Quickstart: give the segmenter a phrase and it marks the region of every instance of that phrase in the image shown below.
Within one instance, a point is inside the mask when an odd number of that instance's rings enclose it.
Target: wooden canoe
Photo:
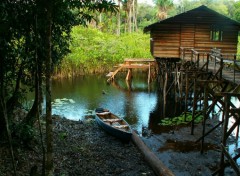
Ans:
[[[130,126],[125,120],[120,118],[112,113],[108,111],[98,112],[96,110],[96,118],[95,118],[98,125],[104,129],[105,131],[118,138],[122,140],[127,142],[131,139],[132,131],[131,127]]]

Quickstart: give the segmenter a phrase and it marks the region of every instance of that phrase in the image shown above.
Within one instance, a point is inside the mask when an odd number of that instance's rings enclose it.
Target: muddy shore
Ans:
[[[73,121],[56,117],[54,117],[54,175],[65,176],[75,176],[84,175],[93,176],[104,175],[108,176],[112,175],[127,176],[139,176],[144,175],[153,176],[155,175],[153,171],[150,167],[144,160],[140,152],[132,142],[124,143],[106,133],[100,128],[99,128],[94,119],[92,119],[81,121]],[[40,175],[41,170],[42,153],[39,138],[27,147],[24,145],[17,145],[14,147],[17,170],[17,175],[24,176],[30,174],[30,171],[37,168],[37,175]],[[7,144],[5,143],[0,145],[0,176],[6,176],[13,175],[10,155]]]
[[[124,143],[102,130],[96,123],[94,119],[87,119],[83,121],[73,121],[54,116],[54,175],[85,175],[94,176],[103,175],[136,176],[147,175],[152,176],[156,175],[150,166],[145,162],[143,157],[139,150],[132,142]],[[221,131],[218,129],[206,138],[204,150],[203,154],[200,153],[200,144],[195,142],[201,135],[201,125],[196,125],[194,135],[190,135],[190,127],[177,128],[170,132],[159,134],[153,134],[149,132],[147,136],[141,137],[144,142],[169,169],[177,176],[210,176],[217,167],[219,163],[220,149],[219,150],[220,139],[219,135]],[[23,144],[14,146],[16,166],[17,166],[17,174],[21,176],[30,174],[31,169],[35,168],[39,176],[41,168],[42,155],[40,141],[38,136],[35,141],[27,146]],[[0,146],[0,176],[13,175],[12,171],[11,160],[7,144],[3,142]],[[226,169],[226,175],[234,175],[234,172],[230,169]],[[213,126],[212,122],[207,122],[207,128],[209,129]]]
[[[195,125],[194,129],[194,133],[195,134],[191,135],[191,126],[181,127],[177,127],[171,131],[159,134],[154,134],[141,138],[145,143],[155,154],[159,158],[160,158],[164,165],[170,169],[176,176],[211,176],[219,167],[221,152],[220,148],[221,138],[221,126],[208,135],[204,139],[203,153],[200,152],[201,148],[201,142],[196,142],[202,135],[202,123]],[[206,125],[206,132],[216,125],[218,120],[216,118],[211,120],[207,120]],[[237,176],[231,167],[227,167],[225,170],[225,176]],[[235,137],[231,136],[228,141],[228,145],[236,143]]]

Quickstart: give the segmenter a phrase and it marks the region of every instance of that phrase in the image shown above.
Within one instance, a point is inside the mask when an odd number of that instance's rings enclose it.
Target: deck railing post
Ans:
[[[198,53],[197,56],[197,67],[199,70],[199,61],[200,53]]]
[[[210,55],[211,54],[207,53],[207,60],[206,71],[208,72],[209,61]]]
[[[194,52],[192,48],[191,53],[192,51],[191,58],[191,62],[193,62],[193,58]]]
[[[220,74],[220,79],[222,79],[222,75],[223,65],[223,58],[221,54],[220,56],[220,69],[221,67]]]
[[[185,61],[185,48],[183,48],[182,51],[182,56]]]
[[[234,55],[234,62],[233,66],[234,78],[233,82],[235,83],[235,72],[236,60],[236,55]]]

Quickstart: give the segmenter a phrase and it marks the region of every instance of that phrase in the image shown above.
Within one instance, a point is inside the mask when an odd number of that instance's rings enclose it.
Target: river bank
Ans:
[[[73,121],[57,117],[59,116],[54,116],[54,124],[53,128],[54,134],[54,168],[55,166],[54,175],[69,175],[73,176],[86,175],[90,176],[103,175],[137,176],[142,175],[154,176],[155,175],[153,171],[144,160],[140,152],[132,142],[126,144],[111,136],[101,129],[99,128],[94,119],[90,119],[82,121]],[[29,144],[28,147],[20,145],[14,147],[14,151],[17,170],[17,175],[24,176],[30,174],[31,169],[33,173],[36,169],[39,176],[41,169],[42,154],[39,136],[34,143]],[[13,175],[12,164],[7,144],[0,144],[0,176],[6,176]]]
[[[138,148],[134,145],[132,141],[128,143],[123,143],[118,139],[108,134],[100,128],[92,118],[78,121],[69,120],[58,116],[53,116],[54,148],[54,175],[87,175],[91,176],[102,175],[111,176],[115,175],[124,176],[139,176],[143,175],[152,176],[156,175],[152,169],[144,159]],[[196,125],[194,135],[190,135],[190,127],[176,128],[171,132],[159,134],[153,134],[149,132],[147,136],[141,137],[144,142],[162,162],[169,169],[177,176],[210,176],[217,168],[219,164],[220,154],[220,147],[219,149],[221,128],[218,129],[206,138],[205,142],[205,146],[203,154],[200,153],[200,144],[195,142],[201,135],[201,124]],[[14,144],[14,150],[17,173],[18,176],[29,175],[31,171],[35,176],[40,175],[41,170],[42,154],[39,133],[34,141],[28,144]],[[11,160],[7,143],[1,143],[0,148],[0,175],[3,176],[13,175]],[[233,169],[227,168],[225,174],[234,176]],[[206,127],[210,129],[214,122],[208,120]],[[232,137],[230,143],[236,142]]]

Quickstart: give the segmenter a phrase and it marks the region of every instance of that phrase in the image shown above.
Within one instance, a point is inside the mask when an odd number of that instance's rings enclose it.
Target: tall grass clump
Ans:
[[[72,40],[70,48],[70,52],[63,60],[60,65],[56,68],[55,72],[64,76],[72,76],[85,74],[102,73],[108,71],[112,69],[114,65],[118,64],[123,62],[124,58],[151,58],[150,49],[149,39],[149,35],[141,32],[137,33],[125,34],[118,36],[111,34],[102,32],[95,28],[86,28],[79,26],[75,26],[72,31]]]

